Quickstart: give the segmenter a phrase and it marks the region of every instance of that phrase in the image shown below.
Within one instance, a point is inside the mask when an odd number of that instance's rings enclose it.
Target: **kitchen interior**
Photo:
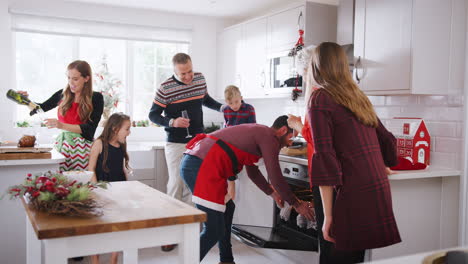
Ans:
[[[17,49],[21,38],[15,34],[26,33],[97,37],[147,41],[173,41],[186,44],[196,72],[202,72],[206,77],[209,95],[224,103],[224,88],[231,83],[239,87],[245,102],[254,106],[258,123],[270,126],[276,117],[288,113],[303,117],[305,112],[304,88],[297,84],[284,85],[290,71],[298,65],[288,54],[299,38],[298,29],[304,29],[304,48],[312,48],[324,41],[336,42],[346,48],[353,77],[363,91],[367,94],[384,125],[394,133],[395,118],[422,118],[430,136],[430,164],[425,170],[400,171],[390,176],[394,212],[403,242],[389,247],[371,250],[368,261],[386,263],[416,263],[432,253],[450,248],[465,247],[468,243],[466,160],[467,148],[465,139],[467,114],[464,97],[467,77],[466,64],[467,0],[321,0],[309,1],[267,0],[233,1],[214,0],[192,1],[187,0],[155,1],[61,0],[5,0],[0,3],[0,56],[3,60],[0,69],[1,92],[5,94],[7,90],[25,88],[20,85]],[[235,253],[249,252],[241,259],[246,263],[318,263],[317,234],[314,229],[295,225],[294,212],[286,222],[278,217],[279,210],[271,199],[255,188],[243,170],[239,177],[233,230]],[[162,127],[132,127],[132,133],[128,138],[128,148],[133,175],[130,180],[138,180],[162,192],[166,192],[167,168],[164,153],[166,135]],[[7,263],[26,263],[26,217],[20,202],[1,199],[2,225],[0,247],[0,254]],[[0,141],[18,141],[23,134],[35,133],[39,145],[51,145],[57,130],[40,127],[16,127],[19,112],[5,96],[1,96]],[[0,160],[1,191],[17,182],[25,174],[53,169],[61,157],[53,157],[48,160]],[[307,157],[280,155],[281,166],[290,186],[308,196]],[[223,117],[220,113],[204,108],[204,126],[223,125]],[[152,102],[151,97],[139,98],[130,92],[124,109],[134,109],[130,105],[140,101]],[[149,261],[172,261],[158,251],[158,258],[151,255],[154,251],[147,251]],[[44,70],[43,74],[63,76],[63,69]],[[124,79],[129,89],[136,84],[128,72]],[[294,101],[291,95],[295,87],[303,90]],[[217,262],[216,255],[201,263]],[[392,259],[417,254],[411,259]],[[99,127],[96,136],[103,130]]]

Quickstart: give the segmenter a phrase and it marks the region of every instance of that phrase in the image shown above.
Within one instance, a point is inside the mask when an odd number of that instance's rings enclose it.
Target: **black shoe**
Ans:
[[[172,244],[168,245],[165,245],[161,246],[162,251],[167,252],[171,251],[178,245],[176,244]]]
[[[75,257],[71,259],[74,261],[81,261],[85,258],[83,257]]]

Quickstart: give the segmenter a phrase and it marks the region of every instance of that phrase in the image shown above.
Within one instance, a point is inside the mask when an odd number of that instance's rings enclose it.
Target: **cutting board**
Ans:
[[[29,159],[49,159],[51,158],[51,154],[50,152],[46,152],[30,153],[19,152],[17,153],[0,153],[0,160],[10,160]]]
[[[0,160],[6,160],[29,159],[51,159],[51,152],[52,148],[48,147],[25,147],[23,148],[15,146],[0,146]]]
[[[0,153],[34,153],[49,152],[53,149],[52,148],[48,147],[26,147],[8,146],[0,146]]]

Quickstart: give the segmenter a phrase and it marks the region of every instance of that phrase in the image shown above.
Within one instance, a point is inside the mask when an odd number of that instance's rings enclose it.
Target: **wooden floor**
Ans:
[[[283,251],[259,249],[255,249],[234,240],[233,241],[233,250],[235,261],[238,264],[289,264],[300,264],[305,263],[310,264],[314,264],[318,263],[318,254],[316,253],[296,251],[287,251],[287,256],[283,254]],[[173,264],[177,263],[177,248],[170,252],[162,252],[159,246],[158,248],[150,248],[139,250],[139,260],[140,264]],[[219,252],[217,247],[214,247],[200,264],[219,264]],[[91,262],[86,256],[82,261],[77,261],[69,260],[68,264],[87,264]],[[109,263],[110,254],[105,254],[100,257],[100,263]],[[119,263],[121,263],[121,255],[119,258]]]

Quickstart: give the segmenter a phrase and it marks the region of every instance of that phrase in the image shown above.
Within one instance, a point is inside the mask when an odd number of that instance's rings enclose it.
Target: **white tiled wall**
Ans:
[[[441,96],[410,95],[406,96],[369,96],[380,119],[385,125],[385,121],[394,117],[422,117],[426,123],[431,136],[431,165],[434,166],[460,169],[461,165],[460,160],[463,142],[462,136],[463,118],[463,96],[457,95]],[[246,99],[246,103],[252,104],[255,107],[257,116],[257,122],[266,125],[271,125],[277,116],[289,113],[297,115],[304,116],[305,108],[304,101],[301,97],[296,103],[287,98],[271,98],[269,99]],[[222,122],[222,116],[213,111],[205,110],[205,123],[213,121],[218,122]]]

